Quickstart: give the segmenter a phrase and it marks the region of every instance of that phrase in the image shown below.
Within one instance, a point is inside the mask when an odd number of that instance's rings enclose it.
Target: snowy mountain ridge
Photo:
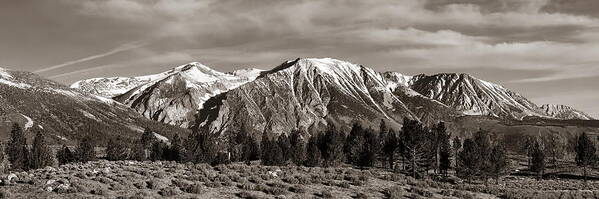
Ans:
[[[579,119],[590,120],[594,120],[594,118],[583,112],[575,109],[569,106],[564,105],[548,104],[542,104],[541,109],[549,116],[560,119]]]
[[[111,98],[132,108],[141,114],[148,118],[166,123],[183,127],[189,127],[189,123],[195,113],[202,108],[203,102],[212,97],[230,89],[237,87],[256,78],[262,71],[258,69],[242,70],[231,73],[225,73],[214,70],[198,62],[192,62],[187,64],[176,67],[168,71],[159,74],[136,77],[125,77],[99,78],[84,80],[77,82],[70,86],[94,94],[101,95],[105,97]]]
[[[194,123],[195,117],[204,107],[204,103],[214,97],[238,88],[244,89],[245,84],[257,82],[264,85],[258,86],[254,89],[270,90],[270,96],[308,94],[295,87],[299,84],[312,88],[309,95],[322,95],[334,88],[338,96],[342,95],[369,110],[373,110],[385,119],[397,119],[396,116],[435,120],[441,118],[435,111],[455,115],[446,108],[452,109],[463,115],[478,115],[491,116],[506,119],[521,119],[527,116],[536,116],[548,118],[567,119],[571,118],[586,119],[585,114],[551,114],[524,97],[497,84],[485,81],[466,74],[445,73],[430,75],[423,74],[411,76],[395,72],[378,72],[364,66],[331,58],[302,58],[287,61],[271,70],[263,70],[251,68],[225,73],[214,70],[198,62],[194,62],[176,67],[168,71],[159,74],[136,77],[95,78],[74,83],[72,87],[113,99],[134,109],[146,117],[158,121],[183,127],[191,127]],[[320,102],[322,107],[311,111],[313,115],[324,115],[335,108],[327,107],[329,103],[323,103],[331,97],[322,96],[317,100],[308,103]],[[286,86],[289,93],[278,90]],[[340,109],[352,106],[344,103]],[[302,101],[302,99],[288,98],[293,101]],[[269,98],[266,94],[254,96]],[[312,92],[319,89],[328,90],[321,92]],[[397,110],[402,113],[389,113]]]

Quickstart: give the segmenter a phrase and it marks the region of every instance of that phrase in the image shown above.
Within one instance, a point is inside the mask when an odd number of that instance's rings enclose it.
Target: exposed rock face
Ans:
[[[346,128],[356,121],[376,129],[381,119],[388,121],[392,125],[399,126],[404,117],[419,119],[423,112],[417,111],[424,106],[428,107],[422,110],[441,109],[440,113],[448,113],[452,112],[449,107],[429,99],[402,85],[388,80],[381,74],[369,68],[329,58],[323,59],[300,59],[286,62],[270,71],[265,72],[255,80],[208,100],[200,112],[196,125],[201,128],[206,128],[213,132],[222,133],[244,129],[258,135],[264,131],[276,134],[287,133],[293,129],[300,129],[308,132],[321,131],[327,123]],[[426,117],[430,118],[442,118],[440,117]]]
[[[413,76],[409,87],[423,95],[436,100],[468,115],[488,115],[503,118],[520,119],[526,116],[545,116],[539,107],[519,94],[506,89],[502,86],[481,80],[473,77],[467,74],[448,74],[444,73],[430,76],[424,75]]]
[[[114,98],[116,100],[131,107],[146,117],[154,120],[186,128],[189,127],[190,122],[194,120],[194,116],[206,100],[220,93],[239,86],[251,80],[253,76],[243,77],[218,72],[198,63],[191,63],[186,65],[175,68],[169,75],[157,81],[146,84],[133,89],[124,94]]]
[[[545,113],[547,115],[557,119],[568,119],[566,120],[572,119],[590,120],[594,120],[594,118],[583,112],[575,109],[571,107],[564,105],[545,104],[541,106],[541,108]]]
[[[156,132],[160,129],[174,133],[183,130],[146,119],[128,107],[109,99],[85,93],[78,90],[69,88],[31,73],[0,69],[0,120],[5,121],[0,124],[0,136],[5,138],[11,129],[13,122],[21,124],[26,130],[30,128],[42,128],[47,134],[46,138],[53,142],[73,142],[89,133],[96,134],[100,143],[110,135],[115,134],[127,136],[137,136],[146,128],[150,128]]]
[[[220,93],[236,87],[254,79],[260,74],[261,70],[253,69],[236,71],[231,74],[221,73],[199,63],[195,62],[177,67],[169,71],[160,74],[137,77],[126,77],[104,78],[85,80],[76,83],[71,86],[74,88],[79,88],[94,94],[98,94],[109,97],[130,107],[150,119],[186,128],[194,120],[194,116],[206,100]]]
[[[111,98],[130,107],[150,119],[187,128],[195,125],[208,128],[215,132],[240,129],[251,129],[256,132],[271,131],[279,133],[297,128],[312,132],[329,124],[344,126],[356,122],[376,128],[381,119],[387,120],[390,124],[399,126],[403,117],[418,119],[426,123],[433,123],[442,120],[447,121],[461,115],[476,115],[496,117],[509,120],[532,116],[563,119],[582,118],[591,118],[583,112],[561,108],[542,108],[522,96],[499,85],[481,80],[466,74],[451,74],[421,75],[409,76],[396,72],[379,73],[369,68],[338,60],[326,58],[327,59],[301,59],[286,62],[268,72],[251,68],[226,73],[222,73],[196,62],[177,67],[169,71],[160,74],[137,77],[97,78],[74,83],[72,87]]]

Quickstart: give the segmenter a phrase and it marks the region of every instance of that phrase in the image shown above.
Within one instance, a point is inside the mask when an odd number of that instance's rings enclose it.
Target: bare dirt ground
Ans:
[[[427,180],[416,180],[407,176],[379,169],[362,170],[350,168],[314,168],[290,166],[282,167],[271,167],[256,165],[250,166],[238,163],[213,167],[203,164],[182,164],[171,162],[147,162],[125,161],[110,162],[102,160],[83,164],[72,164],[24,172],[4,174],[0,185],[0,198],[599,198],[599,182],[594,181],[584,184],[578,180],[548,180],[538,181],[529,177],[507,176],[498,186],[493,183],[488,184],[444,183]]]

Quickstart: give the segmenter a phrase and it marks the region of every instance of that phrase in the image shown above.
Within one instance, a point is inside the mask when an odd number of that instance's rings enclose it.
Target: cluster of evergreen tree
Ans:
[[[14,124],[10,134],[10,139],[6,146],[5,151],[9,161],[11,170],[20,170],[25,171],[31,169],[43,168],[47,166],[52,166],[54,162],[51,151],[45,139],[43,130],[36,127],[32,127],[31,130],[35,135],[31,149],[28,146],[24,131],[18,124]]]
[[[78,144],[74,150],[71,150],[67,145],[63,145],[61,149],[56,152],[56,157],[59,165],[71,163],[76,162],[84,162],[93,161],[97,159],[95,150],[96,146],[94,139],[88,135],[83,138]]]
[[[507,152],[503,142],[496,139],[492,139],[488,132],[481,130],[474,134],[474,136],[465,140],[462,145],[462,150],[458,152],[456,159],[457,159],[457,165],[456,172],[458,176],[469,180],[474,179],[483,179],[486,183],[490,176],[494,178],[498,181],[499,177],[506,174],[509,166],[509,160],[507,156]]]
[[[458,177],[469,179],[480,179],[486,182],[490,178],[497,180],[507,173],[509,165],[507,148],[504,140],[493,138],[490,133],[481,130],[463,141],[458,136],[452,139],[443,121],[429,128],[418,121],[404,118],[403,125],[398,132],[388,127],[382,119],[378,132],[355,123],[349,132],[341,132],[333,126],[324,131],[311,135],[298,130],[276,136],[271,133],[264,133],[259,141],[253,136],[244,131],[229,133],[227,138],[212,135],[205,129],[198,129],[185,139],[175,135],[169,143],[158,140],[152,131],[146,130],[132,145],[127,143],[126,139],[118,136],[110,139],[106,147],[106,160],[170,161],[215,164],[224,164],[232,162],[244,162],[249,163],[259,159],[263,165],[301,165],[311,167],[336,167],[344,163],[363,169],[380,165],[396,171],[402,171],[416,178],[425,177],[432,169],[438,174],[446,176],[452,167],[451,159],[455,156],[454,168]],[[11,139],[5,150],[13,170],[26,170],[53,165],[51,153],[43,137],[43,130],[35,129],[36,135],[32,148],[28,147],[26,138],[21,128],[16,124],[11,132]],[[547,146],[560,142],[558,137],[542,136],[526,138],[526,146],[522,148],[528,157],[530,171],[535,172],[541,178],[545,170],[547,157],[552,157],[555,163],[565,147],[555,149]],[[65,145],[55,154],[59,164],[92,161],[96,159],[95,149],[96,145],[93,138],[87,135],[73,150]],[[576,163],[584,169],[585,180],[587,168],[598,161],[595,144],[586,133],[577,136],[575,145]]]

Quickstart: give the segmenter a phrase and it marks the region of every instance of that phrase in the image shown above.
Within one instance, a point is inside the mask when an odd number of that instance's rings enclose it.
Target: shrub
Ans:
[[[368,196],[365,194],[361,192],[359,192],[359,194],[358,192],[354,198],[357,199],[368,199]]]
[[[206,181],[205,186],[212,188],[218,188],[222,186],[222,184],[218,182],[207,182]]]
[[[311,182],[311,180],[308,176],[304,175],[299,174],[301,175],[296,175],[295,177],[298,181],[299,184],[310,184]]]
[[[171,187],[167,187],[162,189],[158,192],[161,196],[167,197],[174,196],[179,194],[179,190],[177,188]]]
[[[346,181],[342,181],[344,182],[337,183],[337,186],[343,188],[349,189],[350,188],[350,184]]]
[[[296,193],[300,194],[305,193],[307,192],[306,188],[302,187],[304,186],[297,185],[293,185],[295,186],[290,186],[288,190],[294,193]]]
[[[12,197],[10,192],[9,191],[5,189],[1,189],[0,192],[0,198],[10,198]]]
[[[296,178],[294,177],[296,176],[288,176],[282,179],[282,180],[287,183],[292,184],[298,184],[299,182],[300,181]]]
[[[204,192],[204,190],[201,185],[196,183],[197,184],[193,184],[189,185],[185,188],[185,192],[195,194],[200,194]]]
[[[236,186],[239,188],[243,190],[255,190],[256,188],[257,187],[253,184],[248,182],[246,183],[242,183]]]
[[[335,198],[333,194],[330,190],[326,190],[322,192],[322,196],[320,197],[327,198]]]
[[[465,191],[454,190],[452,195],[455,197],[459,198],[468,199],[473,199],[475,198],[474,195]]]
[[[398,199],[405,198],[405,196],[407,193],[402,187],[398,186],[396,186],[389,188],[385,189],[383,193],[388,197],[386,198],[393,199]]]
[[[243,191],[241,192],[237,194],[236,194],[239,198],[250,199],[259,199],[263,198],[253,193],[251,193],[247,191]]]
[[[412,190],[411,188],[410,192],[415,193],[422,196],[429,198],[431,198],[433,195],[433,193],[424,189],[420,188],[412,187]]]

